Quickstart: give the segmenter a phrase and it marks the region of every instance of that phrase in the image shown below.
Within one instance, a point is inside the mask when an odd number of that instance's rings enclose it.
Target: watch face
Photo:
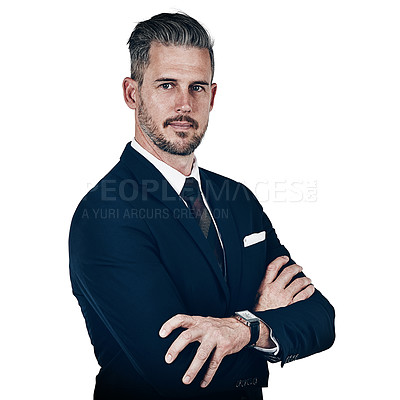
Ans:
[[[243,311],[237,312],[236,314],[240,316],[246,320],[246,321],[250,322],[254,322],[259,321],[259,318],[257,317],[253,314],[247,310],[245,310]]]
[[[246,310],[244,311],[241,312],[241,313],[243,317],[247,319],[252,319],[256,317],[250,312]]]

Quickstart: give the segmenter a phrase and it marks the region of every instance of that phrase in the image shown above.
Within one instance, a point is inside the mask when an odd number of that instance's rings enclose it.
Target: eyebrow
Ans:
[[[173,78],[163,77],[162,78],[156,79],[155,82],[177,82],[178,80]],[[210,84],[208,82],[204,81],[194,81],[196,82],[192,82],[191,85],[202,85],[209,86]]]

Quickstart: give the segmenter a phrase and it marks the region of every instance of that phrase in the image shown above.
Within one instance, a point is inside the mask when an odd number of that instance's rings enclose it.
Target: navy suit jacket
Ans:
[[[199,343],[190,344],[171,365],[165,364],[164,357],[168,348],[182,330],[176,330],[169,337],[162,339],[157,335],[163,323],[178,313],[203,316],[230,317],[237,311],[253,308],[258,288],[266,271],[266,266],[279,255],[291,255],[280,242],[268,218],[256,198],[244,185],[206,170],[200,169],[203,190],[221,234],[227,261],[227,281],[223,277],[215,257],[197,224],[183,202],[159,171],[128,143],[118,163],[81,201],[72,220],[69,243],[70,255],[70,273],[73,291],[79,302],[101,370],[96,378],[95,399],[124,399],[209,398],[231,398],[243,388],[251,389],[255,399],[260,395],[262,387],[267,385],[268,369],[264,354],[254,349],[244,349],[236,354],[225,357],[212,382],[206,389],[199,388],[204,369],[192,384],[184,385],[181,380],[195,354]],[[279,343],[282,364],[329,348],[334,341],[334,309],[317,290],[312,297],[287,307],[255,313],[271,327]],[[243,239],[251,233],[266,231],[266,240],[244,248]]]

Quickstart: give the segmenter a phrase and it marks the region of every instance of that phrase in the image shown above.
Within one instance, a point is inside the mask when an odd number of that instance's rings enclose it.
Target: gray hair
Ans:
[[[214,65],[213,42],[212,38],[203,26],[198,21],[184,13],[162,13],[152,17],[151,19],[138,23],[132,33],[128,42],[131,60],[131,78],[138,82],[139,87],[143,84],[144,73],[149,64],[149,53],[152,42],[156,42],[165,45],[171,45],[202,48],[208,49],[210,57],[212,77],[213,79],[215,64]]]

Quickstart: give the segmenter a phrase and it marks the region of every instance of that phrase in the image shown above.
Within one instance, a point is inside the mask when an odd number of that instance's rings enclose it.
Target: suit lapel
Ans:
[[[136,178],[138,184],[142,186],[142,195],[147,196],[151,196],[155,198],[164,205],[169,208],[175,220],[178,220],[186,230],[207,260],[209,265],[213,271],[224,293],[228,305],[229,303],[229,291],[215,256],[212,251],[207,241],[194,218],[188,216],[187,208],[184,202],[160,172],[147,160],[141,155],[128,143],[121,157],[122,162],[127,165]]]

